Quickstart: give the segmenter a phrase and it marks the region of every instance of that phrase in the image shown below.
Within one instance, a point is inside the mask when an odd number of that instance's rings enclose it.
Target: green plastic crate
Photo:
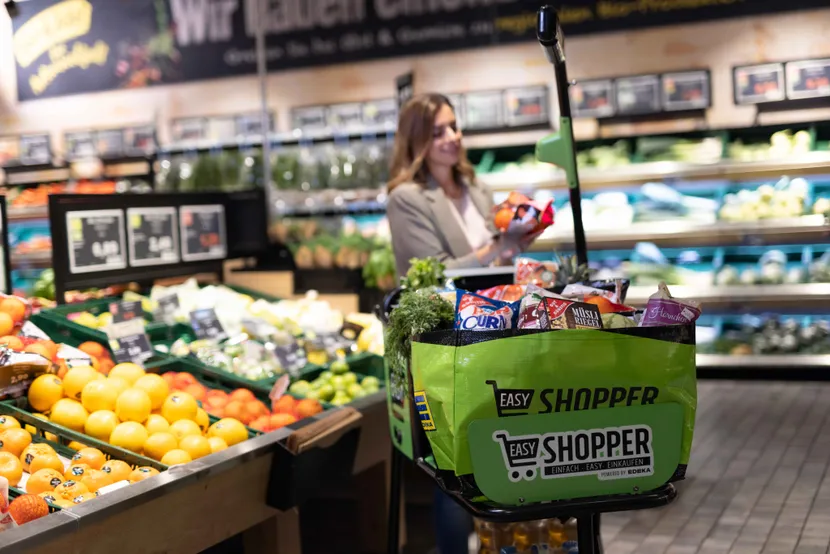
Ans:
[[[106,297],[108,298],[97,299],[75,304],[67,304],[59,305],[54,308],[40,311],[40,315],[47,317],[66,321],[69,328],[94,338],[89,339],[99,341],[107,339],[105,332],[98,329],[95,329],[81,325],[69,319],[68,316],[75,313],[84,312],[89,312],[96,316],[108,311],[110,303],[123,300],[118,297]],[[163,322],[154,322],[152,314],[145,313],[146,327],[148,334],[153,330],[158,329],[164,329],[167,325]]]

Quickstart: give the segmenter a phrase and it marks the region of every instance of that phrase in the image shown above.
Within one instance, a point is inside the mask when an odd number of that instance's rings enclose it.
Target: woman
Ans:
[[[538,235],[518,238],[514,235],[498,236],[492,222],[493,201],[488,192],[476,184],[474,171],[461,144],[462,135],[451,103],[445,96],[438,94],[418,95],[405,105],[400,115],[391,168],[387,212],[398,274],[405,275],[412,258],[436,257],[450,269],[482,267],[497,263],[509,263],[514,256],[525,249]]]

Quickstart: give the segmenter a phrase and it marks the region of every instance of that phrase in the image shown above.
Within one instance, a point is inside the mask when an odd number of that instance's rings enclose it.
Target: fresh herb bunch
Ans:
[[[452,323],[454,316],[454,306],[434,291],[422,290],[403,294],[398,305],[390,315],[385,340],[385,351],[391,367],[399,367],[406,368],[410,353],[412,336],[442,328]]]
[[[430,257],[423,259],[414,258],[410,260],[410,267],[406,275],[401,282],[402,287],[409,291],[413,291],[429,287],[438,287],[444,285],[445,277],[444,272],[446,268],[445,265],[435,258]]]

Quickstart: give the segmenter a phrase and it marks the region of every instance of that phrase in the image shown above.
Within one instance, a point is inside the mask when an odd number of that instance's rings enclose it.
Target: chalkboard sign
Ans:
[[[135,266],[161,265],[165,264],[176,263],[180,260],[179,251],[179,240],[176,209],[172,207],[145,207],[127,209],[128,227],[128,242],[130,257],[130,265]]]
[[[119,209],[106,210],[73,211],[66,213],[66,222],[70,273],[74,274],[127,268],[124,227],[124,212]]]
[[[91,131],[66,132],[64,138],[66,158],[70,160],[76,160],[98,156],[95,133]]]
[[[109,308],[113,323],[118,323],[144,317],[144,313],[141,300],[136,300],[134,301],[122,301],[110,303]]]
[[[514,88],[505,91],[506,113],[506,124],[511,127],[527,125],[534,125],[547,123],[550,121],[548,105],[548,90],[546,86],[536,86],[538,87]]]
[[[711,106],[710,80],[709,71],[690,71],[661,74],[662,106],[665,111],[697,110],[705,109]]]
[[[205,340],[209,340],[220,341],[226,339],[228,335],[219,321],[214,309],[210,308],[195,310],[190,313],[191,325],[197,338]]]
[[[643,76],[620,78],[615,81],[616,89],[616,103],[618,115],[638,115],[656,113],[661,111],[660,78],[656,75],[643,75]]]
[[[603,79],[599,80],[582,81],[570,86],[569,92],[573,117],[582,117],[605,118],[613,116],[616,112],[614,94],[614,81],[610,79]]]
[[[785,92],[784,63],[771,63],[767,64],[735,67],[733,71],[734,97],[735,103],[739,105],[747,105],[780,101],[785,99]]]
[[[220,204],[213,205],[198,205],[182,206],[180,210],[180,229],[182,241],[182,257],[186,262],[195,261],[223,259],[227,256],[226,224],[224,206]]]
[[[830,58],[826,59],[795,61],[786,63],[786,79],[787,97],[792,100],[826,97],[830,96]]]

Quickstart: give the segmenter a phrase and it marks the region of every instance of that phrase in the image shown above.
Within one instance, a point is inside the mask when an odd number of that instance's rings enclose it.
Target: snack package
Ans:
[[[594,305],[571,300],[535,287],[529,287],[528,294],[522,299],[519,310],[517,326],[520,329],[540,329],[544,330],[565,329],[603,329],[601,315],[598,307]]]
[[[457,291],[455,329],[462,330],[503,330],[513,328],[513,323],[515,311],[515,305],[510,303],[483,297],[474,293],[463,291]]]
[[[53,372],[52,362],[39,354],[27,352],[17,352],[5,346],[0,346],[0,399],[20,396],[26,392],[34,379],[44,373]]]
[[[499,300],[506,302],[514,302],[520,300],[525,295],[527,287],[524,285],[501,285],[482,290],[477,291],[476,294],[490,299]]]
[[[527,233],[538,233],[554,223],[554,209],[551,201],[544,203],[538,203],[533,201],[525,195],[516,192],[512,192],[505,201],[498,205],[495,211],[494,220],[495,226],[503,233],[512,233],[516,232]]]
[[[541,262],[530,258],[516,258],[515,273],[514,283],[520,285],[534,285],[538,287],[547,288],[555,286],[556,282],[556,276],[559,269],[558,264],[549,261],[545,262]]]
[[[666,284],[662,281],[658,286],[658,291],[649,298],[642,318],[639,323],[639,327],[650,327],[676,325],[683,325],[693,323],[698,319],[701,313],[700,303],[686,299],[680,300],[672,297]]]

